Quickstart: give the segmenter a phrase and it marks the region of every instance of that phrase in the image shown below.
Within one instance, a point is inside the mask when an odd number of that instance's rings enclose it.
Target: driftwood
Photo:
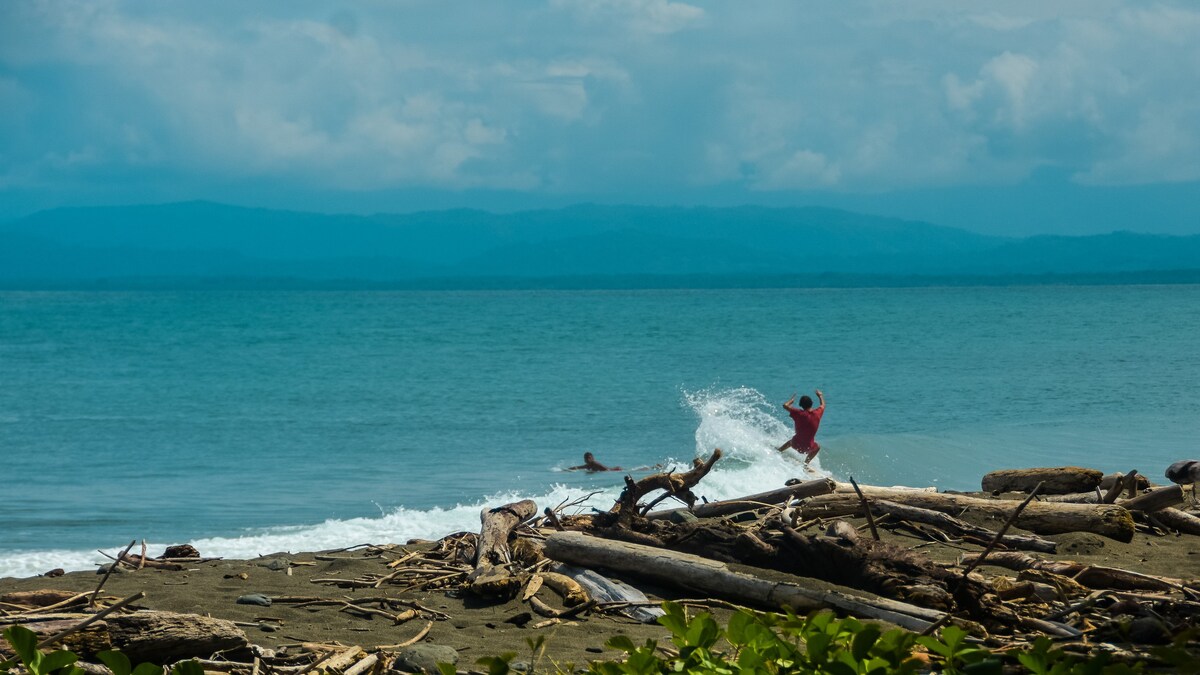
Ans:
[[[145,611],[111,616],[106,621],[113,646],[126,654],[135,663],[143,661],[162,664],[194,657],[205,657],[218,652],[228,652],[247,648],[249,643],[243,631],[232,622],[194,614],[179,614],[170,612]]]
[[[552,589],[561,596],[564,606],[571,607],[588,602],[590,598],[588,594],[576,580],[563,574],[552,572],[542,572],[537,575],[542,581],[543,585]]]
[[[44,649],[58,644],[90,659],[99,651],[117,649],[128,655],[134,663],[145,661],[163,664],[194,657],[207,657],[217,652],[243,650],[249,647],[247,636],[233,622],[199,615],[152,611],[140,611],[127,614],[112,612],[104,616],[83,614],[22,623],[39,636],[39,647]],[[5,621],[0,618],[0,629]]]
[[[1158,488],[1119,503],[1125,508],[1132,511],[1154,512],[1166,508],[1175,506],[1184,502],[1182,487],[1178,485]]]
[[[1128,479],[1128,475],[1117,472],[1108,474],[1103,477],[1099,486],[1101,490],[1107,490],[1115,484],[1121,484]],[[1136,490],[1145,490],[1151,487],[1149,479],[1133,470],[1135,485]]]
[[[1165,577],[1149,575],[1113,567],[1090,565],[1072,561],[1050,560],[1041,560],[1019,552],[993,553],[985,563],[1018,571],[1034,569],[1068,577],[1080,584],[1096,589],[1139,590],[1178,590],[1184,586],[1183,580]],[[963,563],[972,563],[977,556],[972,554],[963,557]]]
[[[1086,493],[1072,493],[1052,495],[1046,496],[1042,501],[1047,503],[1080,504],[1110,504],[1114,502],[1105,501],[1107,496],[1098,492],[1095,491]],[[1121,490],[1119,484],[1115,490],[1118,494]],[[1117,498],[1114,495],[1113,500]]]
[[[1015,526],[1039,534],[1051,534],[1082,531],[1095,533],[1126,543],[1132,540],[1135,530],[1135,524],[1129,512],[1120,505],[1063,504],[1032,502],[1023,510]],[[1019,506],[1019,502],[1012,500],[984,499],[960,495],[862,486],[867,497],[875,500],[882,499],[898,503],[957,515],[968,510],[1004,520]],[[840,492],[813,498],[803,506],[801,513],[805,519],[861,514],[862,508],[856,495]]]
[[[510,565],[512,561],[508,539],[514,528],[537,513],[537,504],[531,500],[524,500],[491,509],[485,509],[481,514],[482,524],[474,570],[468,577],[470,590],[477,595],[498,598],[512,598],[520,589],[523,580],[515,575]]]
[[[12,592],[0,595],[0,603],[31,608],[43,608],[61,605],[70,601],[77,601],[86,597],[89,593],[82,594],[72,591],[53,589],[40,589],[36,590]]]
[[[793,499],[807,498],[833,492],[837,484],[829,479],[823,478],[803,482],[787,487],[730,500],[710,502],[695,507],[691,512],[698,517],[717,517],[757,509],[767,505],[775,505],[787,503]],[[648,513],[646,517],[652,520],[668,518],[687,509],[672,509]]]
[[[930,524],[958,537],[966,537],[972,539],[977,543],[986,543],[996,536],[996,532],[980,526],[976,526],[940,512],[901,504],[885,500],[871,502],[871,510],[878,515],[889,514],[901,520]],[[1056,551],[1057,542],[1030,535],[1003,535],[999,543],[1007,548],[1011,548],[1052,553]]]
[[[771,581],[731,570],[723,563],[693,555],[629,543],[591,537],[577,532],[555,532],[547,540],[546,555],[552,559],[577,565],[598,566],[646,578],[674,587],[698,591],[737,602],[775,609],[785,606],[800,612],[832,607],[863,617],[884,620],[914,630],[921,630],[942,617],[941,612],[845,589],[830,588],[825,584],[803,587],[799,578],[793,583]]]
[[[983,492],[1030,492],[1039,483],[1043,484],[1042,494],[1061,494],[1091,491],[1101,484],[1103,476],[1101,471],[1079,467],[1070,466],[1066,467],[1014,469],[993,471],[983,476],[981,483]]]
[[[181,563],[160,560],[139,555],[125,554],[119,557],[120,562],[126,563],[138,569],[147,568],[159,569],[169,571],[182,571],[187,568]]]
[[[642,516],[638,508],[639,501],[646,495],[657,490],[665,491],[660,499],[671,496],[684,502],[691,511],[698,499],[691,490],[711,469],[722,456],[722,452],[719,448],[714,450],[707,461],[702,462],[697,459],[692,469],[684,473],[657,473],[635,482],[630,476],[625,477],[626,487],[619,496],[616,503],[610,511],[614,522],[610,523],[626,529],[632,528],[633,520]]]
[[[1101,485],[1090,492],[1061,494],[1048,496],[1043,501],[1069,503],[1109,504],[1116,503],[1121,494],[1126,493],[1132,498],[1138,494],[1138,486],[1144,483],[1148,486],[1148,481],[1134,469],[1127,474],[1112,474],[1113,480],[1105,484],[1103,480]]]
[[[1165,508],[1147,515],[1168,528],[1190,535],[1200,535],[1200,518],[1189,513],[1173,508]]]

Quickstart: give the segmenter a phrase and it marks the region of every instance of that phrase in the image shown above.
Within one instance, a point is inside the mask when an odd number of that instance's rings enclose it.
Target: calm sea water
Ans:
[[[156,545],[193,542],[207,555],[241,556],[426,537],[477,527],[480,506],[527,495],[548,506],[598,490],[591,504],[607,509],[622,474],[585,475],[561,470],[592,450],[602,462],[630,467],[686,461],[719,445],[730,454],[699,490],[712,500],[773,488],[804,471],[798,459],[770,451],[790,434],[778,403],[794,392],[823,388],[830,404],[821,431],[820,471],[873,483],[976,488],[981,474],[993,468],[1079,463],[1110,471],[1136,468],[1155,479],[1169,462],[1200,453],[1200,287],[1196,286],[888,289],[404,292],[0,292],[0,576],[89,567],[101,559],[94,548],[116,549],[136,537]]]

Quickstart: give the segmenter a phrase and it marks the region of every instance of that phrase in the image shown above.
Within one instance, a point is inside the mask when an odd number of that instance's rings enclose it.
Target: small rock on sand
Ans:
[[[458,652],[453,648],[448,646],[432,644],[419,644],[404,648],[399,653],[393,665],[393,671],[424,673],[428,675],[439,675],[438,663],[445,663],[456,666],[458,659]]]

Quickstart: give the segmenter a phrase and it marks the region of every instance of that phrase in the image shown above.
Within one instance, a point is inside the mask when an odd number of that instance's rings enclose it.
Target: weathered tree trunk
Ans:
[[[67,635],[54,645],[53,649],[66,649],[86,658],[91,658],[98,652],[113,649],[114,645],[111,641],[106,624],[102,621],[98,621],[80,630]],[[0,632],[6,630],[11,623],[19,623],[36,634],[39,640],[58,634],[79,624],[90,615],[78,614],[66,616],[56,614],[51,616],[39,617],[32,617],[28,620],[16,621],[10,618],[0,617]],[[0,638],[0,661],[10,657],[14,654],[7,642]]]
[[[248,648],[248,638],[233,622],[200,615],[153,611],[143,611],[129,614],[113,614],[105,619],[113,647],[125,653],[133,663],[148,662],[163,664],[194,657],[209,657],[215,653]]]
[[[88,594],[83,594],[72,591],[53,589],[39,589],[28,591],[18,591],[0,595],[0,603],[35,608],[46,607],[62,603],[75,598],[84,597]]]
[[[974,525],[937,511],[900,504],[885,500],[876,500],[871,502],[872,511],[878,515],[889,514],[904,520],[929,524],[960,537],[967,536],[983,543],[990,542],[997,533],[984,527]],[[1005,535],[999,540],[1004,547],[1051,553],[1056,552],[1057,542],[1034,536],[1020,535]]]
[[[1131,514],[1120,505],[1059,504],[1035,501],[1028,504],[1015,521],[1017,527],[1039,534],[1050,534],[1081,531],[1090,532],[1128,543],[1133,538],[1135,527]],[[880,499],[941,512],[957,514],[969,510],[1003,520],[1007,519],[1021,503],[1014,500],[983,499],[961,495],[861,486],[869,499]],[[806,518],[842,516],[861,513],[862,507],[855,494],[839,493],[814,497],[802,507],[802,515]]]
[[[82,657],[91,658],[99,651],[117,649],[128,655],[133,663],[148,662],[163,664],[195,657],[208,657],[217,652],[233,652],[248,648],[249,642],[243,631],[230,621],[200,615],[157,611],[140,611],[128,614],[114,613],[62,638],[59,646],[73,651]],[[22,622],[24,626],[44,639],[76,626],[93,615],[79,614],[75,615],[55,615],[42,620]],[[0,629],[4,628],[4,619],[0,618]]]
[[[510,565],[512,561],[508,540],[514,528],[537,513],[537,504],[531,500],[524,500],[480,512],[482,524],[474,570],[469,577],[470,590],[475,594],[486,597],[511,598],[520,590],[521,580],[513,574]]]
[[[1196,535],[1200,535],[1200,518],[1189,513],[1173,508],[1165,508],[1150,514],[1154,519],[1166,526],[1185,534]]]
[[[1174,485],[1155,489],[1133,498],[1119,502],[1121,506],[1131,511],[1135,510],[1149,513],[1180,504],[1184,502],[1182,487],[1178,485]]]
[[[757,509],[765,505],[775,505],[785,503],[793,499],[810,497],[833,492],[837,483],[827,478],[805,481],[805,482],[775,490],[741,497],[737,499],[712,502],[694,507],[692,513],[698,517],[715,517]],[[652,520],[668,518],[674,513],[686,511],[686,509],[670,509],[647,514],[647,518]]]
[[[1105,496],[1094,491],[1089,493],[1075,493],[1051,495],[1046,496],[1042,501],[1049,503],[1097,504],[1110,503],[1104,501]]]
[[[986,492],[1031,492],[1040,482],[1043,486],[1041,494],[1063,494],[1089,491],[1100,485],[1103,475],[1101,471],[1079,467],[1070,466],[1066,467],[1014,469],[993,471],[982,477],[982,489]]]
[[[549,558],[578,566],[601,567],[643,577],[664,584],[756,606],[774,608],[789,607],[798,612],[834,607],[858,616],[888,621],[912,630],[924,630],[943,613],[817,582],[810,588],[794,583],[776,582],[732,571],[723,563],[693,555],[629,543],[591,537],[577,532],[554,532],[547,541],[546,553]]]

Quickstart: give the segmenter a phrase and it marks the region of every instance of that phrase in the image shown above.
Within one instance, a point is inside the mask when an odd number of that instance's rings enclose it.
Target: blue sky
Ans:
[[[658,0],[556,0],[514,3],[377,0],[343,4],[302,0],[272,3],[3,0],[0,4],[0,219],[55,206],[206,199],[248,205],[349,212],[402,211],[463,206],[499,210],[560,206],[573,203],[825,205],[932,221],[992,233],[1141,231],[1200,234],[1200,3],[1102,0],[972,3],[951,0],[717,3]]]

